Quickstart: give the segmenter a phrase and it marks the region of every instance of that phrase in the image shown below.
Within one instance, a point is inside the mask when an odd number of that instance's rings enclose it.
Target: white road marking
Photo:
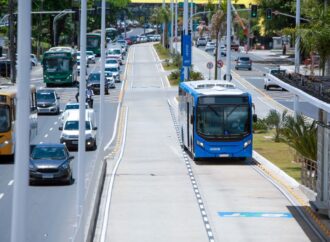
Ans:
[[[0,198],[1,200],[4,195],[4,193],[0,193]]]
[[[44,138],[47,138],[48,136],[48,134],[45,134]]]
[[[10,180],[8,184],[8,186],[11,186],[14,182],[14,180]]]
[[[52,131],[53,130],[52,126],[49,130],[50,131]]]
[[[54,125],[57,125],[57,121],[56,122],[55,120]]]
[[[42,140],[39,144],[43,144]]]

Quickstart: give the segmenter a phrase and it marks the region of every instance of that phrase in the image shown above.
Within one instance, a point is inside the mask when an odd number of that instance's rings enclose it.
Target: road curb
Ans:
[[[99,210],[101,202],[103,188],[104,186],[106,176],[107,164],[106,159],[104,159],[100,171],[99,180],[96,186],[97,187],[93,201],[94,201],[94,203],[91,214],[90,219],[88,219],[89,223],[86,224],[87,230],[86,241],[91,242],[93,241],[96,229],[96,228],[98,217]]]

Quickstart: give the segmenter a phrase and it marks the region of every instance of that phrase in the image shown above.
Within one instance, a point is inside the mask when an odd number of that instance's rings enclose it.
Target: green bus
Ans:
[[[117,29],[115,28],[107,28],[106,31],[106,37],[110,40],[114,42],[118,37],[119,33]]]
[[[77,83],[77,63],[76,59],[77,55],[75,50],[70,47],[53,47],[43,54],[43,58],[42,62],[43,68],[43,76],[44,82],[47,87],[54,86],[65,85],[69,85],[71,86]]]
[[[96,56],[100,56],[101,52],[100,48],[101,46],[101,34],[97,33],[88,33],[87,36],[87,40],[86,47],[87,51],[93,51]]]

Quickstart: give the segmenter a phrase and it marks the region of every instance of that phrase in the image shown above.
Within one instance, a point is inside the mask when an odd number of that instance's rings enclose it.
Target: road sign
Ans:
[[[189,35],[184,35],[183,38],[183,51],[182,49],[183,55],[182,54],[183,59],[183,66],[191,66],[191,56],[192,49],[191,36]]]
[[[207,68],[210,69],[214,68],[213,67],[213,63],[212,62],[208,62],[207,64]]]
[[[224,63],[223,62],[222,60],[218,60],[217,62],[217,66],[218,68],[222,68]]]

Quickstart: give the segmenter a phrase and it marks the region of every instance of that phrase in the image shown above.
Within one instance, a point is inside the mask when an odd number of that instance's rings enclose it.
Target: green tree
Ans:
[[[164,35],[165,39],[164,40],[164,44],[167,49],[168,45],[168,24],[170,21],[171,16],[169,8],[155,8],[151,16],[151,21],[156,24],[164,24]]]
[[[224,24],[226,20],[225,15],[225,14],[222,10],[218,10],[215,14],[213,14],[211,21],[211,34],[213,38],[216,38],[216,50],[218,50],[219,46],[219,41],[221,38],[222,34],[224,31]],[[215,51],[215,63],[217,63],[218,57],[218,51]],[[215,79],[219,78],[218,77],[217,68],[215,68]]]
[[[330,50],[329,46],[330,40],[330,9],[325,7],[316,0],[306,0],[303,5],[302,11],[306,17],[309,21],[309,22],[302,24],[300,28],[296,29],[296,33],[301,36],[301,46],[302,50],[308,53],[318,53],[320,57],[320,67],[322,70],[322,75],[325,76],[325,66],[326,62],[330,57]]]
[[[282,133],[284,137],[284,141],[286,143],[297,151],[297,153],[304,157],[311,159],[315,161],[317,160],[317,126],[316,121],[309,123],[305,117],[301,115],[297,115],[296,119],[291,116],[287,116]]]
[[[287,110],[284,110],[282,114],[281,114],[277,111],[273,109],[271,109],[265,120],[266,122],[270,127],[275,129],[275,133],[274,140],[276,142],[280,142],[283,131],[284,125],[286,121],[287,115]]]

